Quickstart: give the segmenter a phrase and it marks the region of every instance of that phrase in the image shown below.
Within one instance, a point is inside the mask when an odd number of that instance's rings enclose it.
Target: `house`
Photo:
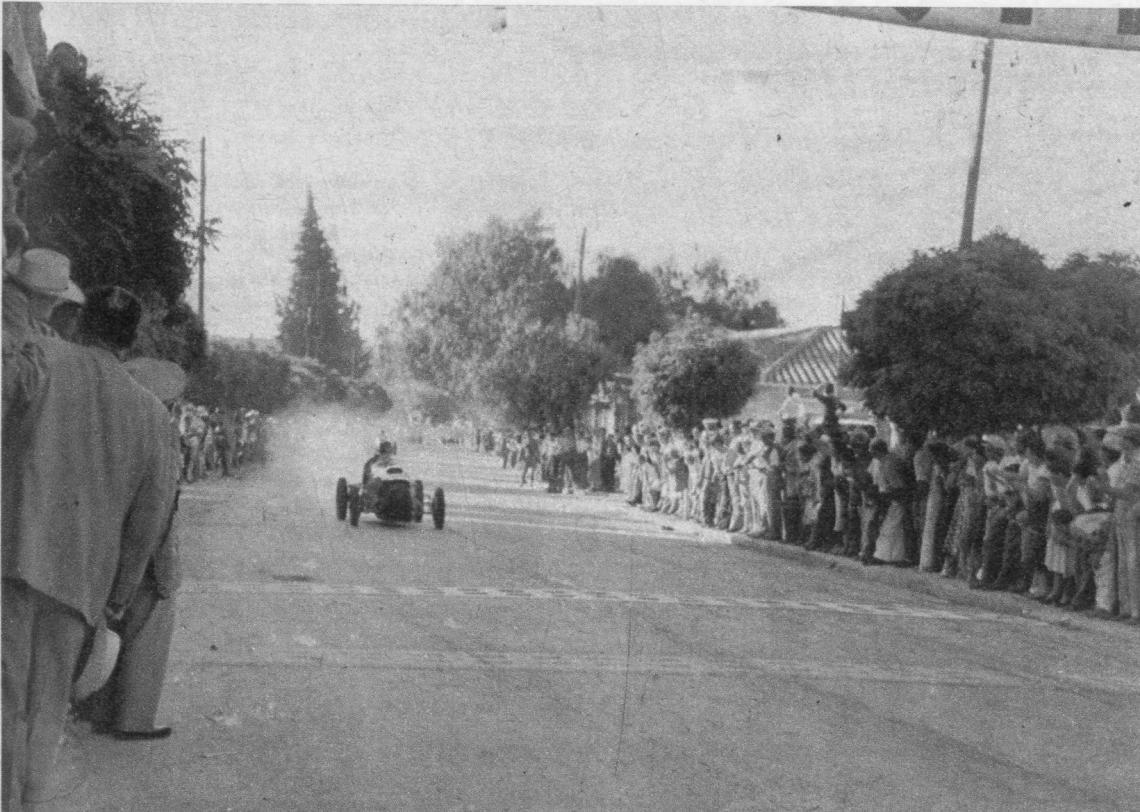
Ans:
[[[835,383],[837,395],[847,404],[847,417],[870,420],[874,418],[863,406],[862,390],[838,386],[840,368],[853,353],[838,326],[819,326],[809,328],[776,328],[743,332],[735,334],[760,358],[761,371],[752,397],[741,411],[741,416],[773,419],[791,387],[797,389],[803,398],[808,415],[822,417],[823,407],[810,393],[825,383]]]

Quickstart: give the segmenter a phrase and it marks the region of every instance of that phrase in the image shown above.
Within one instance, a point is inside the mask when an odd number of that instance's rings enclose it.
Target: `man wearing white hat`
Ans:
[[[70,261],[63,254],[47,249],[36,248],[25,251],[21,256],[11,258],[4,263],[3,296],[3,333],[5,346],[17,345],[31,335],[55,335],[55,331],[48,325],[52,310],[60,302],[72,302],[81,306],[85,300],[83,293],[70,279]]]
[[[38,335],[15,347],[5,339],[3,373],[4,410],[0,526],[2,547],[3,793],[5,809],[49,799],[53,791],[53,768],[66,716],[77,658],[90,629],[103,623],[111,593],[124,605],[139,583],[172,513],[177,488],[178,462],[167,412],[158,399],[131,378],[119,362],[118,352],[132,344],[142,308],[136,298],[116,288],[94,307],[107,321],[102,346],[80,347],[48,335]]]

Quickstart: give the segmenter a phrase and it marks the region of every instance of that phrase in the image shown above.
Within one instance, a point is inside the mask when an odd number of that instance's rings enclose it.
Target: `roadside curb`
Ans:
[[[809,567],[829,569],[846,575],[893,586],[953,603],[975,607],[997,614],[1010,615],[1042,622],[1061,628],[1112,633],[1116,630],[1131,635],[1134,630],[1120,623],[1088,617],[1081,613],[1041,605],[1034,600],[1000,591],[970,589],[962,580],[943,578],[934,573],[925,573],[912,568],[899,568],[888,566],[866,566],[854,559],[804,549],[800,547],[775,541],[751,538],[742,533],[730,534],[731,545],[769,556],[799,563]]]

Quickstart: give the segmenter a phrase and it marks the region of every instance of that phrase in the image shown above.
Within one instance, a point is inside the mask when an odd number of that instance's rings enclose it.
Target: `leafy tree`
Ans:
[[[205,360],[207,351],[207,336],[201,322],[185,300],[169,308],[152,301],[144,307],[144,312],[132,352],[137,355],[161,358],[175,362],[192,374]]]
[[[196,229],[189,201],[189,187],[193,180],[179,142],[163,138],[161,119],[144,108],[140,88],[110,87],[101,75],[86,75],[82,66],[67,70],[45,68],[39,84],[54,126],[43,128],[28,165],[21,203],[31,245],[55,248],[71,258],[74,279],[81,288],[116,283],[138,294],[146,309],[144,348],[189,367],[200,361],[205,347],[200,321],[184,303],[183,294],[191,280],[192,243]]]
[[[599,262],[598,275],[584,282],[582,298],[582,313],[597,324],[600,341],[623,363],[630,363],[638,345],[647,341],[652,333],[665,330],[668,326],[668,316],[653,275],[641,270],[636,261],[628,257],[603,257]]]
[[[692,315],[701,316],[713,324],[733,330],[745,330],[780,327],[785,324],[772,301],[760,298],[760,284],[757,279],[738,274],[730,279],[727,270],[716,257],[694,266],[690,272],[684,274],[671,262],[655,267],[652,274],[657,283],[662,301],[668,312],[678,319]]]
[[[190,377],[185,394],[186,399],[191,402],[226,408],[251,408],[268,413],[286,405],[295,396],[290,363],[286,358],[249,347],[239,347],[215,342],[208,357]]]
[[[935,429],[953,435],[1054,422],[1075,422],[1098,417],[1136,368],[1137,317],[1140,294],[1136,265],[1113,256],[1095,263],[1074,256],[1060,271],[1049,270],[1038,251],[997,231],[965,249],[915,253],[907,267],[889,273],[861,295],[855,310],[846,314],[844,326],[854,354],[840,375],[844,383],[864,389],[868,406],[911,430]]]
[[[482,388],[485,402],[499,404],[505,420],[514,425],[547,424],[559,427],[572,426],[585,407],[599,384],[610,371],[609,355],[601,345],[577,325],[543,325],[534,322],[514,329],[506,335],[488,364]]]
[[[533,321],[543,327],[562,323],[570,309],[570,293],[559,277],[561,254],[538,212],[513,223],[493,217],[482,230],[439,241],[439,262],[423,290],[406,294],[400,302],[399,321],[405,359],[410,372],[418,379],[433,384],[463,402],[475,397],[483,370],[509,332]]]
[[[1101,254],[1094,260],[1078,252],[1067,258],[1057,271],[1058,292],[1062,302],[1071,310],[1080,327],[1075,339],[1085,361],[1082,379],[1088,400],[1084,410],[1091,414],[1099,407],[1111,412],[1123,401],[1130,401],[1140,377],[1140,256],[1119,253]]]
[[[369,354],[358,332],[358,305],[349,299],[333,251],[321,229],[313,197],[310,190],[294,261],[295,269],[289,294],[284,302],[278,301],[277,312],[280,319],[279,338],[283,351],[289,354],[316,359],[345,375],[356,377],[368,369]]]
[[[654,335],[649,342],[638,350],[634,360],[633,390],[642,413],[656,415],[671,427],[688,429],[704,417],[728,417],[738,412],[751,396],[759,371],[759,361],[743,342],[730,338],[701,317],[690,317],[668,333]]]

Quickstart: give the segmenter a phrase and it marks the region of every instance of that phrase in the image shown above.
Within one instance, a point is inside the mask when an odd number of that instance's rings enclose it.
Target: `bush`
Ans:
[[[289,361],[281,356],[247,347],[235,347],[225,344],[215,344],[210,354],[195,372],[191,373],[185,396],[191,402],[226,408],[252,408],[267,414],[288,404],[296,393],[292,380],[292,371]]]
[[[716,330],[708,322],[691,317],[669,333],[654,335],[648,343],[639,349],[634,359],[634,391],[642,414],[656,416],[673,428],[688,429],[705,417],[725,418],[737,413],[751,397],[759,371],[759,361],[743,342],[731,338]]]

